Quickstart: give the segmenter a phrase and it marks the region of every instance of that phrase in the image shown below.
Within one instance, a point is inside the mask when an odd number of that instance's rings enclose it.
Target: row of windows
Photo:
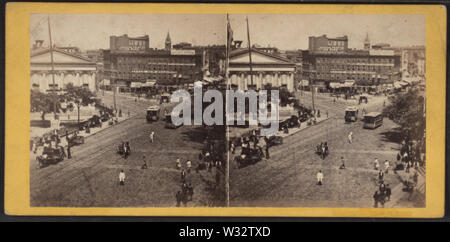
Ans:
[[[320,74],[320,73],[315,76],[315,77],[319,79],[330,80],[343,80],[348,79],[367,80],[372,80],[377,79],[370,74]],[[310,78],[314,78],[313,74]]]
[[[139,63],[143,64],[150,63],[195,63],[195,59],[193,58],[159,58],[139,57],[117,57],[117,62],[121,64],[122,63],[136,64]]]
[[[118,71],[132,71],[151,70],[169,70],[184,71],[188,71],[192,70],[199,69],[198,67],[190,65],[175,65],[171,66],[167,65],[118,65]]]
[[[363,71],[392,71],[394,67],[390,66],[381,66],[355,65],[317,65],[316,69],[319,71],[339,70],[343,70],[358,71],[358,70]]]
[[[394,63],[394,59],[392,58],[316,58],[316,62],[319,63]]]

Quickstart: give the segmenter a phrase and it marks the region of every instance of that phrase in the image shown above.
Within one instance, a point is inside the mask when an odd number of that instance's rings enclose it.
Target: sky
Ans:
[[[235,40],[243,40],[243,45],[247,47],[247,28],[245,18],[248,16],[250,32],[250,41],[252,45],[257,44],[264,47],[270,46],[285,50],[304,49],[308,49],[308,36],[319,36],[325,34],[329,37],[338,37],[347,35],[349,39],[349,48],[353,48],[362,49],[364,40],[368,33],[371,44],[380,43],[386,43],[397,46],[425,45],[425,19],[424,15],[230,15],[230,23],[233,30],[233,35]]]
[[[131,37],[149,35],[150,41],[150,48],[164,48],[164,42],[169,30],[172,43],[189,42],[195,45],[221,44],[225,44],[225,38],[226,15],[192,15],[158,14],[145,15],[139,14],[50,14],[52,42],[60,46],[76,46],[83,50],[100,49],[109,49],[109,37],[112,35],[120,35],[127,34]],[[32,14],[30,17],[30,47],[36,39],[44,40],[44,45],[48,46],[49,41],[47,14]]]
[[[361,49],[367,33],[372,44],[379,43],[386,43],[397,46],[425,45],[425,17],[421,15],[279,15],[233,15],[229,16],[235,40],[243,40],[243,46],[247,46],[246,16],[248,16],[252,44],[276,47],[283,50],[308,49],[308,36],[319,36],[325,34],[329,37],[339,37],[345,35],[349,36],[349,48]],[[184,42],[189,42],[195,45],[202,45],[225,44],[226,15],[199,14],[195,15],[157,14],[50,14],[53,43],[59,46],[75,46],[85,50],[104,48],[109,49],[109,36],[127,34],[132,37],[150,35],[150,48],[164,48],[164,43],[168,30],[173,44]],[[30,19],[30,46],[39,38],[48,44],[47,14],[31,14]]]

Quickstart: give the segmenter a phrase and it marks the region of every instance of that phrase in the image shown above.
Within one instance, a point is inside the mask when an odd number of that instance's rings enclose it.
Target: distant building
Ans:
[[[165,41],[165,49],[166,51],[170,51],[171,49],[171,40],[169,32],[168,31]]]
[[[326,53],[327,54],[334,53],[338,54],[339,53],[346,53],[348,49],[348,37],[346,36],[334,38],[330,38],[325,35],[321,35],[323,36],[313,37],[309,37],[309,53],[314,54]]]
[[[392,83],[401,78],[400,67],[400,56],[394,54],[394,50],[374,49],[370,49],[370,42],[367,36],[364,42],[365,49],[361,50],[356,50],[348,49],[348,40],[347,36],[336,38],[329,38],[325,35],[317,37],[309,37],[309,51],[303,52],[303,78],[311,81],[315,84],[324,88],[328,86],[330,82],[342,82],[346,80],[354,80],[356,85],[374,85]]]
[[[144,52],[148,50],[149,48],[149,37],[150,36],[146,35],[139,37],[129,37],[129,36],[125,34],[121,36],[110,36],[110,50],[114,52],[115,51],[137,51]]]
[[[426,52],[424,46],[412,46],[408,47],[398,47],[394,50],[401,55],[401,68],[402,72],[406,75],[413,76],[420,76],[424,77],[426,73]]]
[[[250,69],[249,51],[246,47],[241,49],[236,49],[230,53],[229,68],[229,75],[230,81],[233,87],[242,90],[246,90],[251,89],[255,90],[264,89],[268,90],[272,88],[285,88],[289,91],[294,91],[294,84],[295,64],[288,59],[259,50],[255,48],[251,49],[252,63],[252,72]],[[253,77],[253,83],[251,77]]]
[[[364,46],[363,49],[366,50],[370,50],[371,48],[371,46],[369,36],[367,32],[364,42]]]
[[[65,86],[70,83],[76,86],[85,87],[94,92],[96,88],[96,63],[90,59],[74,53],[67,52],[59,48],[52,49],[53,57],[54,74],[52,79],[52,71],[51,53],[49,48],[37,48],[31,51],[30,62],[30,85],[31,89],[46,92],[54,90],[64,90]],[[42,41],[36,44],[37,46],[42,47]]]
[[[140,40],[142,44],[137,44],[133,42],[128,42],[144,47],[140,49],[130,48],[122,48],[118,45],[117,40],[111,41],[112,46],[110,50],[103,50],[103,66],[105,79],[108,79],[110,83],[122,89],[132,88],[148,82],[155,83],[162,85],[173,85],[187,83],[191,83],[202,78],[203,57],[203,53],[194,49],[172,49],[169,32],[165,41],[165,49],[162,50],[150,49],[148,45],[148,36],[136,38],[132,38],[126,37],[130,40]],[[125,47],[128,45],[124,42]],[[122,38],[121,41],[126,38]]]

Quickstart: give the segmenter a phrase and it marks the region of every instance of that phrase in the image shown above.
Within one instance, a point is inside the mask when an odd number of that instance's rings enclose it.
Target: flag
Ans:
[[[231,48],[233,40],[233,31],[231,27],[228,15],[227,13],[227,56],[229,56],[229,52],[231,51]]]

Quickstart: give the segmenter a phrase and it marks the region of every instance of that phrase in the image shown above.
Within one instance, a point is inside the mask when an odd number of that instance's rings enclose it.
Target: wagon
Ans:
[[[55,164],[63,160],[65,156],[65,154],[62,147],[58,148],[51,148],[48,147],[44,148],[43,154],[37,157],[36,159],[39,165],[39,168],[41,168],[50,164]]]
[[[270,146],[269,147],[277,145],[279,145],[283,144],[283,137],[279,136],[272,136],[268,137],[268,138],[266,142],[266,145]]]
[[[69,145],[72,146],[84,144],[84,137],[82,136],[75,136],[71,138],[69,138]]]
[[[250,151],[246,154],[245,154],[235,157],[235,159],[234,159],[238,166],[238,168],[242,168],[256,163],[260,161],[264,156],[264,155],[261,150],[257,149],[250,149]]]

